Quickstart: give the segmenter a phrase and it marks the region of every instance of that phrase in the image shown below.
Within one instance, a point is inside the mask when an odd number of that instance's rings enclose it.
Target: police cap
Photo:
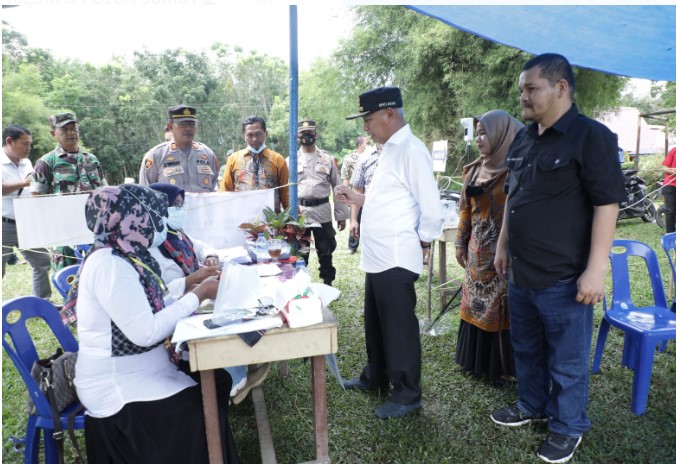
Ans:
[[[195,107],[184,105],[177,105],[169,108],[168,113],[169,120],[173,122],[190,121],[197,121],[197,116],[196,118],[197,111]]]
[[[315,131],[316,129],[316,125],[315,121],[307,119],[305,119],[298,122],[298,132],[311,131]]]

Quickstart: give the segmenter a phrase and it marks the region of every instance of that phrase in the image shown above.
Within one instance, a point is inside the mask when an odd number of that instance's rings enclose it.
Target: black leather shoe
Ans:
[[[392,402],[393,401],[387,401],[386,403],[376,409],[376,415],[379,419],[383,419],[398,418],[408,414],[418,409],[422,409],[422,403],[421,401],[411,404],[406,405]]]
[[[364,382],[357,378],[356,379],[348,380],[344,381],[344,386],[346,390],[356,390],[364,392],[370,392],[380,390],[381,394],[387,391],[387,387],[382,387],[378,388],[371,387]]]

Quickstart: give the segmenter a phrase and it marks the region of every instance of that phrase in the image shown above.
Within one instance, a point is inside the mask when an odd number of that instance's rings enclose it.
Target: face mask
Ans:
[[[258,154],[262,152],[266,147],[266,145],[264,142],[259,149],[255,149],[249,145],[247,145],[247,150],[254,154]]]
[[[300,135],[299,140],[300,144],[304,146],[311,146],[315,143],[316,139],[316,136],[312,134],[305,134],[301,136]]]
[[[160,230],[155,229],[155,232],[153,237],[153,241],[149,248],[155,248],[160,246],[166,239],[168,231],[165,222],[165,218],[161,218],[161,223],[162,229]]]
[[[179,230],[184,228],[186,216],[184,208],[168,207],[168,218],[166,222],[169,227],[174,230]]]

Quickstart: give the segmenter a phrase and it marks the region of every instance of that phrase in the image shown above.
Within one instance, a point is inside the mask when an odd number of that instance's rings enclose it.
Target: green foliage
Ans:
[[[429,144],[434,140],[447,139],[452,158],[448,170],[463,162],[465,144],[459,119],[482,114],[491,109],[502,109],[520,118],[517,82],[521,67],[532,55],[455,29],[427,16],[421,15],[401,6],[361,6],[354,9],[357,20],[351,37],[335,52],[336,62],[347,88],[362,90],[391,83],[402,88],[406,116],[416,134]],[[626,79],[580,68],[576,70],[578,86],[576,101],[582,110],[591,116],[598,114],[601,110],[616,106]]]
[[[244,144],[240,124],[244,117],[255,114],[268,118],[270,134],[268,145],[284,154],[288,145],[288,69],[282,60],[253,52],[246,54],[238,46],[233,49],[223,44],[214,44],[210,53],[194,53],[179,48],[160,53],[136,52],[132,63],[117,61],[99,67],[68,60],[55,60],[48,51],[30,48],[22,35],[3,27],[3,124],[14,122],[27,126],[34,134],[34,145],[31,158],[35,160],[54,148],[55,142],[49,133],[47,116],[62,111],[74,111],[80,122],[81,145],[99,157],[109,184],[121,183],[125,177],[136,177],[145,152],[162,141],[167,107],[184,102],[198,107],[200,123],[197,138],[212,148],[217,155],[224,155],[230,149],[240,149]]]

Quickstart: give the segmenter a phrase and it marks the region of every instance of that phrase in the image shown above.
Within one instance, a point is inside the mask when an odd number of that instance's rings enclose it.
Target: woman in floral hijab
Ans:
[[[202,300],[216,297],[219,282],[214,278],[208,278],[174,303],[165,306],[163,298],[165,288],[157,261],[150,254],[148,249],[163,242],[166,235],[167,200],[165,195],[140,185],[127,184],[117,187],[104,187],[93,191],[86,204],[85,211],[87,225],[95,234],[94,245],[83,262],[74,288],[69,295],[68,306],[76,309],[79,346],[75,383],[79,399],[87,410],[85,429],[88,463],[128,462],[133,463],[208,463],[208,458],[201,393],[197,385],[188,375],[177,369],[165,350],[163,341],[173,333],[176,323],[196,310]],[[226,414],[223,440],[226,462],[238,462]]]

